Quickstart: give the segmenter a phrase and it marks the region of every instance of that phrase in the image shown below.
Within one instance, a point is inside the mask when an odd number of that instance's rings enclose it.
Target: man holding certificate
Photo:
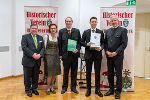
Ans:
[[[71,91],[78,94],[78,90],[77,92],[76,87],[77,72],[78,66],[78,61],[80,46],[80,40],[81,36],[80,35],[80,31],[78,29],[74,28],[72,28],[73,21],[71,17],[67,17],[65,20],[66,28],[61,29],[59,32],[59,37],[58,42],[59,40],[59,55],[63,62],[64,71],[63,76],[63,82],[61,94],[63,94],[67,91],[68,85],[68,78],[69,70],[71,67]]]
[[[100,30],[96,28],[97,24],[97,18],[95,17],[91,17],[90,22],[91,28],[84,31],[83,35],[82,36],[81,43],[85,48],[85,57],[84,55],[86,62],[86,76],[87,86],[87,90],[85,96],[90,96],[91,92],[91,77],[92,65],[94,61],[95,77],[95,92],[98,96],[103,97],[103,95],[100,91],[100,75],[101,65],[102,55],[102,51],[104,47],[104,36],[103,31]]]

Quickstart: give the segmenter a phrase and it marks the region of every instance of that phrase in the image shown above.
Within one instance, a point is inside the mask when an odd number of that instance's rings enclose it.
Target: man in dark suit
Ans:
[[[114,94],[115,91],[115,98],[118,99],[120,98],[120,94],[122,90],[122,73],[123,65],[124,51],[127,45],[128,40],[127,33],[127,29],[126,29],[122,27],[118,26],[118,20],[117,16],[113,16],[115,15],[111,16],[110,21],[112,25],[112,28],[111,28],[107,30],[106,29],[105,42],[105,50],[107,58],[107,64],[108,74],[109,88],[110,88],[108,92],[103,95],[108,96]],[[116,89],[114,92],[114,70],[115,68],[117,80],[116,83]]]
[[[80,40],[81,36],[80,35],[80,31],[78,29],[74,28],[72,28],[73,21],[71,17],[67,17],[65,20],[66,28],[61,29],[59,32],[59,40],[58,38],[59,44],[59,55],[63,62],[64,71],[63,76],[63,82],[61,94],[63,94],[67,91],[68,85],[68,75],[70,67],[71,69],[71,91],[73,91],[73,92],[78,94],[78,91],[76,89],[76,85],[77,73],[78,65],[78,61],[80,46]],[[68,39],[75,40],[77,42],[76,49],[77,50],[72,51],[68,51],[67,49],[68,43]]]
[[[92,65],[94,61],[95,77],[95,92],[98,96],[103,97],[103,95],[100,91],[100,75],[101,65],[102,55],[102,51],[104,47],[104,36],[103,31],[100,30],[96,28],[97,24],[97,19],[96,17],[92,17],[91,16],[90,21],[91,28],[87,30],[85,30],[82,36],[81,43],[85,48],[85,57],[84,55],[86,62],[86,76],[87,86],[87,90],[85,96],[90,96],[91,92],[91,77]],[[100,43],[99,47],[98,47],[93,50],[91,50],[91,44],[93,44],[90,40],[91,37],[94,33],[99,34],[100,34],[100,40],[98,40]]]
[[[38,90],[37,92],[38,85],[39,69],[41,65],[41,57],[44,53],[44,44],[42,36],[41,36],[37,34],[38,26],[36,24],[32,24],[31,23],[30,28],[31,33],[23,35],[22,38],[21,44],[23,52],[22,64],[23,66],[24,75],[24,79],[25,91],[29,97],[32,97],[32,93],[36,94],[34,95],[39,95]],[[32,86],[31,88],[31,84],[32,82]],[[31,90],[32,88],[32,92],[31,94]]]

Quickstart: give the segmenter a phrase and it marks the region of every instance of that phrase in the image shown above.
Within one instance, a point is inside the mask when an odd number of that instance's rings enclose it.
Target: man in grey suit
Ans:
[[[105,50],[107,58],[107,62],[108,76],[109,88],[110,88],[108,92],[103,95],[108,96],[114,94],[115,91],[115,99],[120,99],[120,94],[122,90],[122,73],[123,65],[124,51],[127,45],[128,40],[127,33],[127,29],[126,29],[122,27],[118,26],[118,20],[117,16],[113,15],[112,17],[111,15],[110,21],[112,25],[112,28],[111,28],[107,30],[106,29],[105,42]],[[116,89],[114,92],[114,70],[115,68],[117,80],[116,83]]]
[[[30,28],[31,33],[23,35],[22,38],[21,44],[23,52],[22,64],[23,66],[24,75],[24,79],[25,91],[29,97],[32,97],[32,93],[36,94],[34,95],[39,95],[38,90],[37,92],[38,85],[39,69],[41,65],[41,58],[44,53],[44,44],[42,36],[41,36],[37,34],[38,26],[36,24],[32,24],[31,23]],[[31,84],[32,82],[32,86],[31,88]],[[32,92],[31,94],[31,90],[32,88]]]

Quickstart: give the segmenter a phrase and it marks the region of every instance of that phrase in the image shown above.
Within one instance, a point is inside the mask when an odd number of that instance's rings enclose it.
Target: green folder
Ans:
[[[98,47],[90,47],[90,50],[94,50]]]
[[[73,51],[76,50],[77,41],[69,39],[68,40],[68,46],[67,50],[69,51]]]

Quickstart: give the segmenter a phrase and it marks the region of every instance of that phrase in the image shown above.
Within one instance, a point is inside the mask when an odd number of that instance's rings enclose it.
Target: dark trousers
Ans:
[[[99,55],[91,55],[93,56],[89,59],[86,59],[86,77],[87,85],[87,89],[91,90],[91,77],[92,65],[94,61],[95,76],[95,86],[96,90],[99,90],[100,88],[100,76],[101,64],[102,56],[99,58],[95,57]]]
[[[76,89],[76,81],[77,77],[78,63],[78,57],[73,54],[72,52],[68,52],[68,57],[65,59],[63,59],[63,65],[64,69],[63,76],[63,82],[62,89],[63,89],[67,90],[68,86],[68,77],[70,67],[71,69],[71,89]]]
[[[123,56],[120,56],[118,55],[112,58],[108,57],[107,56],[107,60],[108,74],[108,78],[109,86],[110,90],[114,91],[114,68],[116,72],[116,79],[117,77],[116,84],[116,88],[115,92],[117,92],[121,93],[122,89],[122,76],[123,62]]]
[[[35,63],[34,67],[23,66],[24,76],[24,81],[25,91],[30,91],[30,89],[35,90],[38,88],[38,84],[39,74],[39,69],[40,67]],[[31,88],[31,84],[32,82],[32,86]]]

